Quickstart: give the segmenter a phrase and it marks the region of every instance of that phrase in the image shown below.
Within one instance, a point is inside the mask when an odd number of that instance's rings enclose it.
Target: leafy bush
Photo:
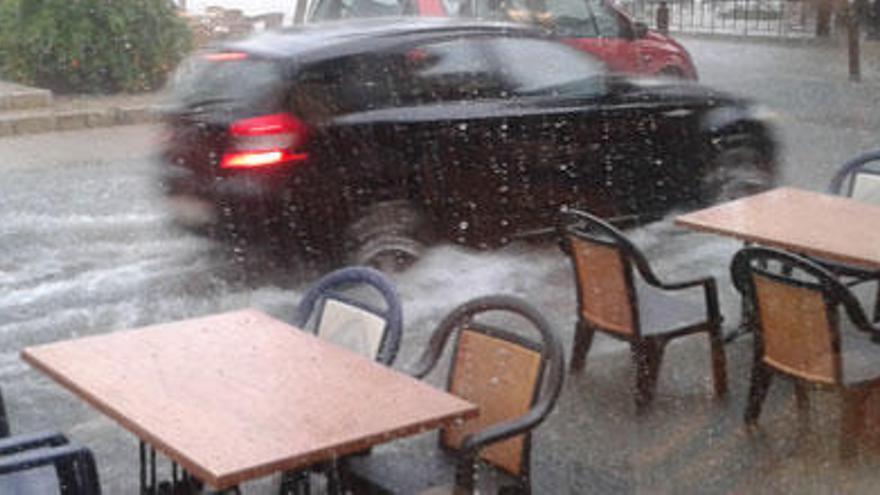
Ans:
[[[175,66],[191,47],[191,35],[186,24],[176,13],[170,0],[0,0],[0,78],[43,87],[62,93],[78,92],[87,93],[137,92],[155,89],[163,83],[168,72]]]

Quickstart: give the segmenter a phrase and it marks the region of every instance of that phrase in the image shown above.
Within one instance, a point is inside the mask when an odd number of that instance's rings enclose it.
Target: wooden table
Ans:
[[[677,217],[674,223],[696,230],[729,236],[749,242],[782,248],[796,252],[822,257],[869,268],[880,268],[880,206],[859,202],[849,198],[784,187]]]
[[[391,439],[446,425],[459,418],[476,416],[476,406],[401,373],[382,366],[252,309],[27,348],[21,353],[24,359],[210,486],[220,490],[259,476],[300,468],[331,457],[351,453]]]

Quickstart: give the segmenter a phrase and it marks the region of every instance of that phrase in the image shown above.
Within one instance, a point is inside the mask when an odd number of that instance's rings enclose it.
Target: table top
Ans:
[[[399,372],[390,369],[252,309],[27,348],[22,353],[23,358],[212,487],[220,489],[273,472],[299,468],[338,455],[343,455],[398,437],[442,426],[459,418],[476,416],[478,408],[470,403]]]
[[[675,223],[695,230],[725,235],[747,241],[786,249],[801,253],[823,257],[873,268],[880,268],[880,206],[856,201],[849,198],[791,188],[783,187],[680,216],[675,219]]]

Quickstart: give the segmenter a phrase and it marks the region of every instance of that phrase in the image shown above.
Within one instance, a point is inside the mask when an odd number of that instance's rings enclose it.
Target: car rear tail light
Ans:
[[[300,121],[286,113],[275,114],[245,119],[234,122],[228,127],[231,143],[229,148],[223,155],[220,167],[228,169],[254,169],[271,167],[292,162],[301,161],[307,159],[307,153],[301,151],[307,136],[307,127]]]
[[[247,53],[241,52],[217,52],[213,53],[208,53],[203,55],[203,59],[214,62],[229,61],[233,61],[244,60],[248,58]]]

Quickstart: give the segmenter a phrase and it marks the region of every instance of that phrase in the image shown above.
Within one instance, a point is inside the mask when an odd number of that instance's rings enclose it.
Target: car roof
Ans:
[[[216,48],[223,51],[234,50],[269,58],[296,58],[298,62],[310,62],[379,49],[407,38],[428,38],[474,34],[519,35],[546,36],[536,28],[521,24],[447,18],[405,17],[389,17],[320,22],[279,31],[267,32],[239,41],[220,45]]]

